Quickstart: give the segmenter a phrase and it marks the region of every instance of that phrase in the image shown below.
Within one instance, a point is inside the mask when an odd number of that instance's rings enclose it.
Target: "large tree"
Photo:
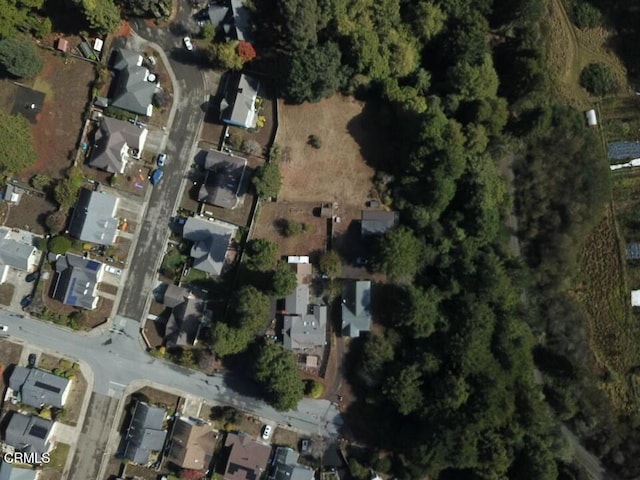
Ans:
[[[263,164],[256,168],[256,170],[252,178],[252,182],[259,196],[263,198],[274,198],[278,195],[282,182],[282,178],[277,161],[270,161],[269,163]]]
[[[29,123],[25,118],[19,115],[10,115],[0,108],[0,172],[5,175],[18,172],[33,165],[37,158]]]
[[[117,30],[121,23],[120,13],[119,9],[112,0],[80,0],[86,18],[90,28],[100,34],[107,34],[112,33]]]
[[[266,401],[278,410],[283,411],[294,409],[303,396],[304,390],[304,384],[298,373],[293,354],[271,340],[264,340],[259,344],[254,367],[254,378],[263,388],[266,395]]]
[[[272,281],[272,293],[277,298],[283,298],[290,294],[295,289],[297,282],[296,276],[293,270],[291,269],[289,264],[285,262],[280,262],[273,274]]]
[[[424,263],[424,247],[420,240],[407,227],[400,227],[389,231],[382,236],[377,243],[374,259],[374,267],[378,270],[384,273],[394,280],[405,281],[410,281],[421,268]]]
[[[341,63],[341,53],[337,44],[333,42],[293,52],[286,90],[286,95],[291,101],[300,103],[307,101],[315,102],[334,93],[343,83],[343,71]]]
[[[248,242],[247,243],[245,251],[246,257],[246,267],[252,270],[263,271],[270,270],[274,265],[276,261],[278,253],[278,245],[264,238],[259,238],[257,239],[253,239]]]
[[[44,65],[44,60],[33,41],[25,37],[10,37],[0,40],[0,63],[8,73],[16,77],[25,78],[33,77],[41,71]]]

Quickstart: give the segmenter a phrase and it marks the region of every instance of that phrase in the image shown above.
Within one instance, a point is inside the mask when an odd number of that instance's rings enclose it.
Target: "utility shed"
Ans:
[[[597,126],[597,123],[598,124],[596,111],[593,109],[586,111],[586,118],[588,126],[592,127],[593,126]]]
[[[631,303],[633,307],[640,307],[640,290],[635,290],[631,291]]]

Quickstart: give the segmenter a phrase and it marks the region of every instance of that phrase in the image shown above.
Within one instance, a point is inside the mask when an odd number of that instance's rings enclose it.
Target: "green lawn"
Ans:
[[[605,138],[607,142],[618,141],[635,141],[640,140],[640,97],[636,96],[619,97],[607,98],[602,101],[600,105],[601,118],[600,120]]]
[[[62,473],[64,469],[66,463],[70,448],[69,444],[61,443],[57,443],[54,450],[51,453],[50,462],[47,464],[46,469],[50,469]]]

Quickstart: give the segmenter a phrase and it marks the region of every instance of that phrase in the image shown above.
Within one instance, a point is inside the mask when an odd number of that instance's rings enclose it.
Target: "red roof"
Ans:
[[[64,52],[67,52],[69,48],[69,43],[66,39],[60,38],[57,43],[57,49]]]

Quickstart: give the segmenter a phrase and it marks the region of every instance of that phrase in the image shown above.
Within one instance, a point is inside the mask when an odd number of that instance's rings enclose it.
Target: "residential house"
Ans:
[[[52,297],[68,305],[90,310],[97,308],[98,301],[97,286],[101,282],[104,272],[104,264],[100,262],[75,255],[68,252],[65,256],[60,256],[56,261],[55,267],[56,275]]]
[[[386,211],[364,210],[361,215],[361,237],[370,237],[384,234],[384,233],[398,225],[399,221],[399,213],[395,211]]]
[[[127,430],[124,456],[132,462],[138,464],[145,465],[149,463],[152,455],[152,453],[161,451],[164,445],[167,433],[163,428],[164,423],[167,413],[165,409],[151,406],[147,403],[136,400],[135,403],[131,421]]]
[[[9,380],[9,387],[15,392],[19,394],[19,399],[20,403],[36,408],[40,408],[44,406],[49,406],[57,408],[62,408],[71,389],[71,380],[40,369],[34,368],[26,368],[22,366],[16,366],[13,371]]]
[[[37,470],[25,468],[20,468],[14,465],[0,460],[0,480],[36,480],[39,472]]]
[[[115,196],[102,192],[98,192],[82,188],[79,193],[78,199],[74,209],[69,228],[70,235],[83,241],[103,245],[112,245],[116,239],[119,221],[116,215],[119,203],[119,198]]]
[[[342,303],[342,327],[343,335],[350,337],[355,337],[359,336],[361,332],[368,332],[371,327],[371,282],[360,280],[347,280],[343,282]]]
[[[0,227],[0,284],[5,282],[10,269],[14,269],[26,272],[30,272],[36,269],[39,259],[38,250],[34,245],[37,238],[30,233],[4,227]]]
[[[211,275],[217,276],[221,274],[225,263],[227,251],[230,243],[236,231],[236,227],[225,222],[208,220],[189,216],[183,226],[183,239],[193,242],[193,244],[190,255],[193,259],[193,268],[203,271]]]
[[[230,76],[228,81],[226,95],[221,101],[220,110],[222,121],[227,124],[238,127],[250,129],[256,127],[258,117],[257,112],[256,101],[260,85],[258,80],[247,75],[234,72]]]
[[[271,447],[265,444],[256,441],[246,434],[228,433],[225,442],[224,451],[228,456],[223,478],[225,480],[260,480],[264,472],[266,471],[271,453]]]
[[[225,28],[227,17],[231,7],[227,6],[221,5],[211,2],[208,7],[208,16],[211,23],[216,33]]]
[[[18,206],[23,196],[26,192],[26,190],[18,186],[11,184],[7,184],[4,194],[4,200],[10,203]]]
[[[190,417],[181,416],[175,421],[170,442],[169,451],[165,458],[175,465],[183,469],[206,470],[211,462],[217,439],[217,435],[209,424],[200,420],[195,420]]]
[[[204,166],[206,173],[205,179],[198,193],[198,200],[222,208],[233,209],[237,207],[239,202],[239,192],[247,163],[246,159],[218,151],[208,151],[205,159]]]
[[[276,450],[272,469],[267,480],[313,480],[315,476],[315,472],[312,468],[298,464],[299,454],[292,449],[287,447],[278,447]]]
[[[51,439],[54,422],[31,414],[28,415],[17,412],[13,412],[5,430],[4,441],[18,451],[25,452],[31,452],[41,454],[48,452],[52,447]]]
[[[140,128],[128,122],[108,117],[102,116],[99,122],[99,126],[94,135],[94,146],[88,164],[93,167],[112,173],[124,174],[130,158],[139,158],[145,144],[148,132],[147,128]]]
[[[172,310],[165,328],[165,338],[167,347],[194,345],[197,339],[205,312],[206,301],[197,297],[187,289],[173,285],[169,285],[164,296],[164,305]]]
[[[308,257],[288,257],[289,265],[296,274],[297,285],[293,292],[285,298],[285,313],[283,317],[284,324],[283,329],[283,344],[286,349],[293,350],[306,350],[324,346],[326,341],[327,305],[310,305],[310,291],[309,287],[312,273],[312,266],[308,261]]]
[[[150,77],[150,73],[148,69],[142,66],[143,60],[142,55],[137,52],[121,48],[117,50],[114,55],[114,59],[113,68],[118,72],[115,85],[113,89],[113,93],[111,105],[118,108],[140,115],[151,116],[153,112],[152,98],[158,87],[154,80],[155,76]]]
[[[245,0],[230,0],[236,39],[240,41],[245,41],[251,43],[253,42],[253,35],[254,27],[252,21],[252,16],[251,9],[246,5]]]

